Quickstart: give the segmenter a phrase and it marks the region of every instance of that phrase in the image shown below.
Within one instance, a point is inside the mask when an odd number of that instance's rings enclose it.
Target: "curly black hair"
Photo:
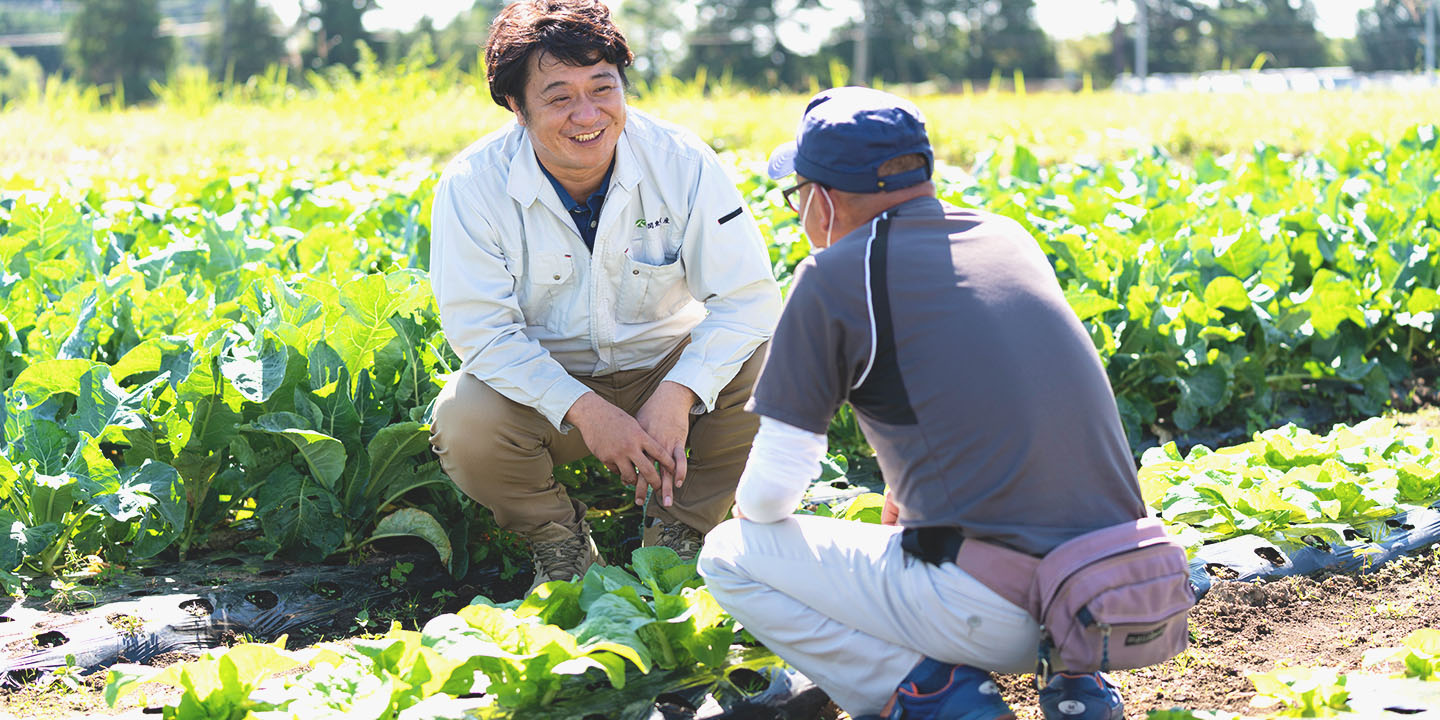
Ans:
[[[485,48],[487,79],[492,99],[501,106],[511,110],[511,101],[524,113],[524,95],[532,56],[538,51],[571,66],[584,67],[604,61],[615,65],[619,71],[622,86],[626,85],[625,68],[632,64],[634,57],[624,36],[612,21],[609,8],[598,0],[523,0],[504,8],[493,21]]]

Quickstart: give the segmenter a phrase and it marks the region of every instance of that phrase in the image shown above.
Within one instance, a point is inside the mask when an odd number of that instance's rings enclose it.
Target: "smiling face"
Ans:
[[[614,64],[603,61],[586,66],[569,65],[543,53],[535,53],[531,60],[525,91],[523,111],[512,98],[511,105],[519,123],[528,130],[538,161],[561,182],[577,201],[597,189],[614,156],[615,148],[626,121],[626,106],[620,72]]]

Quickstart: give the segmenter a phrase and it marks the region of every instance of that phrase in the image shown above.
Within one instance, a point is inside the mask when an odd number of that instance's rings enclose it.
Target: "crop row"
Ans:
[[[163,670],[120,665],[108,675],[107,698],[111,703],[148,685],[170,685],[182,691],[166,717],[235,716],[255,711],[269,717],[538,718],[598,715],[645,716],[658,694],[688,687],[724,706],[743,697],[735,671],[776,666],[779,661],[754,643],[703,587],[694,567],[663,547],[637,550],[629,572],[617,566],[593,566],[582,580],[549,582],[525,599],[499,605],[480,597],[460,611],[430,619],[418,633],[393,627],[385,636],[291,652],[282,645],[243,645]],[[1192,545],[1246,531],[1280,539],[1308,534],[1366,527],[1389,502],[1428,504],[1440,499],[1440,432],[1406,431],[1378,419],[1318,436],[1292,426],[1259,434],[1249,444],[1212,451],[1200,447],[1182,459],[1171,445],[1147,454],[1142,476],[1147,502],[1159,509],[1183,541]],[[1319,669],[1287,668],[1252,676],[1256,707],[1282,706],[1287,713],[1348,708],[1352,691],[1391,700],[1428,692],[1419,684],[1440,677],[1440,631],[1422,630],[1405,639],[1403,647],[1368,650],[1365,664],[1399,664],[1399,680],[1362,676],[1347,678]],[[834,508],[821,504],[806,511],[858,522],[879,522],[880,497],[862,495]],[[1223,717],[1176,710],[1151,716],[1161,718]],[[266,681],[273,673],[302,668],[302,674]],[[1328,530],[1308,517],[1310,511],[1329,518]]]
[[[1440,502],[1440,432],[1396,426],[1394,421],[1376,418],[1351,427],[1342,425],[1322,436],[1292,425],[1254,434],[1252,441],[1213,451],[1200,445],[1182,457],[1173,443],[1145,452],[1140,470],[1141,494],[1189,549],[1243,535],[1256,535],[1288,551],[1313,544],[1323,547],[1370,543],[1391,533],[1385,522],[1398,514],[1427,508]]]
[[[398,534],[423,538],[458,575],[473,561],[512,556],[515,547],[445,480],[427,447],[427,407],[456,363],[442,336],[425,273],[433,169],[423,165],[376,177],[341,167],[321,176],[287,174],[192,180],[178,187],[157,180],[73,197],[14,191],[0,195],[0,383],[5,388],[0,473],[0,572],[51,573],[74,555],[126,553],[140,559],[173,548],[183,556],[216,528],[239,521],[254,532],[246,548],[316,560]],[[1034,231],[1107,365],[1127,431],[1136,447],[1205,425],[1261,429],[1291,418],[1377,415],[1402,383],[1437,366],[1436,312],[1440,312],[1440,151],[1433,126],[1420,126],[1392,147],[1359,137],[1340,155],[1288,157],[1263,146],[1249,159],[1200,157],[1192,168],[1151,150],[1124,162],[1043,167],[1021,148],[1003,174],[991,158],[969,173],[942,166],[939,189],[945,198],[1012,216]],[[776,272],[783,282],[808,248],[774,186],[755,166],[735,161],[734,168],[771,243]],[[839,427],[836,446],[846,455],[869,452]]]
[[[659,690],[644,682],[637,697],[636,681],[651,675],[672,684],[707,684],[723,693],[734,669],[776,666],[779,660],[763,650],[732,650],[738,627],[703,587],[694,567],[667,548],[643,548],[633,555],[634,575],[617,566],[594,566],[582,580],[549,582],[523,600],[499,606],[481,597],[456,613],[436,616],[417,632],[394,627],[385,636],[296,652],[285,652],[283,637],[276,645],[244,644],[190,663],[159,670],[143,666],[122,666],[110,671],[106,693],[110,704],[148,684],[172,685],[184,691],[176,704],[166,709],[166,717],[240,717],[252,712],[278,718],[345,717],[390,718],[537,717],[540,708],[556,708],[554,717],[567,717],[564,707],[590,713],[624,709],[631,699],[650,706]],[[260,688],[268,675],[308,665],[308,671],[281,687]],[[622,692],[596,693],[593,689],[607,685]]]
[[[302,78],[288,78],[281,71],[240,84],[208,81],[204,73],[180,72],[168,87],[157,87],[155,102],[127,109],[110,105],[81,83],[48,78],[41,96],[9,102],[0,117],[0,162],[0,184],[10,185],[8,173],[48,183],[159,179],[185,186],[192,179],[271,171],[278,165],[322,169],[337,163],[372,168],[419,158],[439,162],[514,116],[491,100],[482,68],[463,73],[454,67],[428,68],[420,61],[387,67],[363,63],[353,75],[337,67]],[[1138,147],[1161,145],[1188,162],[1203,153],[1248,152],[1256,140],[1268,140],[1293,153],[1345,142],[1355,133],[1375,133],[1394,141],[1409,124],[1440,116],[1440,91],[1211,94],[1043,93],[985,93],[921,94],[923,87],[897,88],[910,95],[926,114],[938,158],[964,166],[995,147],[1027,146],[1046,163],[1092,157],[1107,161],[1126,158]],[[630,105],[685,124],[718,150],[765,152],[791,136],[801,109],[819,85],[804,93],[742,89],[718,75],[661,79],[648,83],[634,77]],[[843,73],[823,80],[844,85]]]
[[[1316,421],[1380,414],[1398,388],[1417,373],[1435,373],[1440,356],[1436,319],[1440,307],[1440,150],[1433,125],[1411,129],[1394,147],[1357,137],[1341,155],[1289,157],[1260,145],[1250,159],[1200,157],[1194,168],[1172,161],[1158,150],[1124,163],[1044,169],[1019,150],[1012,176],[979,171],[972,184],[949,191],[952,199],[1007,214],[1031,228],[1051,258],[1070,303],[1087,326],[1106,365],[1132,444],[1152,433],[1162,438],[1204,425],[1261,429],[1289,419]]]
[[[245,545],[251,551],[317,560],[382,537],[408,534],[426,539],[456,574],[464,574],[473,546],[483,553],[498,544],[471,542],[475,517],[430,456],[424,411],[454,359],[442,339],[426,278],[414,259],[425,256],[428,234],[420,219],[423,175],[409,178],[345,178],[314,188],[297,180],[262,195],[258,185],[217,181],[182,201],[150,206],[151,198],[7,199],[0,253],[7,274],[0,286],[0,372],[6,381],[3,518],[14,530],[0,546],[1,569],[50,573],[71,554],[85,555],[128,545],[132,557],[145,558],[173,545],[182,556],[216,528],[242,518],[261,531]]]

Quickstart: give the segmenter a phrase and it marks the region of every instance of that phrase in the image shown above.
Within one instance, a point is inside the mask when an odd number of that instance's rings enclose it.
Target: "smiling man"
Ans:
[[[694,557],[701,539],[727,512],[759,421],[743,411],[781,303],[765,244],[741,197],[710,148],[692,134],[627,107],[625,69],[634,58],[605,5],[593,0],[525,0],[505,7],[494,22],[484,51],[492,99],[515,114],[514,122],[476,142],[450,163],[437,186],[432,219],[431,279],[447,338],[463,364],[437,398],[431,440],[447,474],[464,492],[493,511],[500,526],[525,535],[535,557],[536,583],[582,575],[599,557],[585,521],[586,508],[553,480],[552,467],[592,454],[634,486],[637,505],[653,489],[644,541]]]

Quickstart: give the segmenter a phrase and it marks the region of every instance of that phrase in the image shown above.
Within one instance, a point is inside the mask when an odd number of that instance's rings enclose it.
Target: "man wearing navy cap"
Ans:
[[[762,420],[737,491],[735,516],[708,534],[699,567],[716,599],[762,642],[818,684],[852,716],[981,720],[1014,717],[988,672],[1030,672],[1042,630],[1026,611],[954,565],[961,541],[972,537],[1038,557],[1084,533],[1146,516],[1135,471],[1105,370],[1088,335],[1069,307],[1045,254],[1020,225],[1004,217],[942,203],[932,182],[933,154],[919,109],[900,97],[864,88],[837,88],[817,94],[808,104],[795,141],[778,147],[769,161],[771,177],[797,176],[785,195],[817,253],[798,265],[792,289],[747,409]],[[826,451],[826,430],[835,411],[847,400],[853,406],[888,486],[884,526],[814,516],[792,515]],[[1121,697],[1102,675],[1056,673],[1039,695],[1046,718],[1121,720]]]

